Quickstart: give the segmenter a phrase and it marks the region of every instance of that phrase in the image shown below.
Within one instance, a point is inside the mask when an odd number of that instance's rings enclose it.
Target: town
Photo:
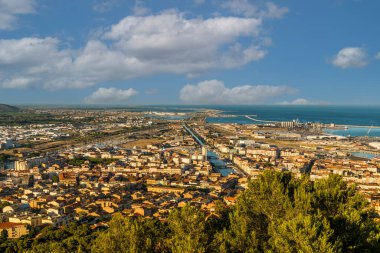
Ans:
[[[313,127],[300,129],[295,123],[263,124],[208,123],[204,120],[207,113],[186,113],[134,112],[114,110],[86,110],[53,109],[43,111],[35,110],[36,118],[42,114],[51,116],[43,123],[34,122],[15,125],[5,121],[0,127],[0,183],[1,219],[0,230],[8,230],[8,238],[18,238],[28,234],[30,230],[47,226],[62,227],[74,221],[94,227],[105,226],[115,213],[120,213],[126,217],[154,217],[164,222],[174,208],[190,205],[211,216],[219,202],[232,207],[240,193],[247,188],[250,180],[254,180],[266,170],[288,171],[298,178],[308,175],[311,181],[327,177],[331,174],[340,174],[348,184],[354,184],[357,190],[362,192],[377,214],[380,215],[380,151],[373,141],[324,134]],[[356,151],[374,154],[369,159],[355,156]]]

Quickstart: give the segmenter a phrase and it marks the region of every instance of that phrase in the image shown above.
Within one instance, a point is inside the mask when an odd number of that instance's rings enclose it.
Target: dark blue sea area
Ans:
[[[339,129],[331,130],[327,129],[326,132],[337,135],[348,136],[365,136],[380,137],[380,106],[330,106],[325,105],[321,106],[300,106],[268,105],[217,105],[189,106],[180,105],[176,106],[162,106],[152,107],[152,110],[157,109],[161,111],[186,112],[208,109],[212,109],[221,111],[219,117],[207,118],[207,122],[212,123],[227,123],[250,124],[256,124],[261,123],[250,120],[244,115],[252,115],[251,117],[259,120],[270,121],[287,121],[298,120],[303,123],[308,122],[316,122],[328,124],[332,123],[335,124],[348,126],[348,129]],[[150,107],[139,108],[145,110]]]
[[[298,119],[301,122],[309,122],[332,123],[340,125],[375,126],[380,126],[380,106],[369,106],[317,105],[313,106],[289,105],[153,105],[135,106],[115,105],[111,106],[99,105],[79,105],[63,106],[57,105],[53,108],[66,108],[91,109],[104,109],[123,110],[141,112],[148,111],[171,112],[193,112],[205,109],[212,109],[221,111],[221,115],[229,116],[233,115],[237,117],[227,117],[207,118],[208,122],[238,123],[243,124],[252,124],[252,121],[244,117],[246,115],[255,115],[254,117],[261,120],[278,121],[289,121]],[[27,106],[37,108],[37,106]],[[45,106],[39,106],[44,108]]]
[[[245,115],[254,115],[254,117],[261,120],[278,121],[289,121],[298,119],[301,122],[309,122],[332,123],[340,125],[375,126],[380,126],[380,106],[333,106],[327,105],[315,106],[307,105],[309,106],[273,105],[157,105],[155,106],[116,107],[114,108],[125,109],[133,111],[150,111],[173,112],[192,112],[207,109],[212,109],[221,111],[221,116],[226,115],[226,117],[208,118],[208,122],[234,123],[247,124],[252,124],[253,122],[245,117]],[[232,115],[237,117],[229,117]]]
[[[139,112],[157,111],[162,112],[194,112],[209,109],[217,110],[221,112],[219,117],[206,118],[206,121],[210,123],[227,123],[250,124],[256,124],[261,123],[250,120],[244,115],[252,115],[253,118],[266,121],[287,121],[298,120],[303,123],[308,122],[316,122],[328,124],[333,123],[339,125],[343,125],[348,126],[348,129],[337,129],[325,131],[333,134],[347,136],[380,136],[380,106],[321,105],[306,105],[308,106],[294,105],[153,105],[135,106],[115,105],[111,106],[97,105],[85,105],[77,106],[73,105],[72,108],[101,109],[106,109],[123,110]],[[175,119],[182,119],[183,117],[175,115]],[[365,126],[360,128],[350,126]]]
[[[233,115],[237,115],[237,118],[212,118],[207,120],[210,122],[220,122],[251,123],[253,122],[243,116],[245,115],[255,115],[254,117],[261,120],[278,121],[289,121],[298,119],[301,122],[309,122],[332,123],[343,125],[374,126],[380,126],[380,106],[275,106],[258,105],[254,106],[211,106],[206,108],[221,110],[222,114]]]

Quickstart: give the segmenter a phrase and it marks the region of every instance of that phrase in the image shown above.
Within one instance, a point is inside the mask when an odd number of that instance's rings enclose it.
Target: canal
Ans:
[[[227,176],[232,173],[234,172],[234,170],[230,168],[227,167],[225,162],[219,158],[218,154],[212,151],[207,150],[207,158],[210,162],[214,170],[215,171],[220,172],[222,176]],[[192,136],[197,143],[203,147],[204,145],[207,149],[207,147],[203,142],[192,130],[192,129],[185,125],[183,125],[183,126],[188,133]]]
[[[219,157],[216,153],[212,151],[208,151],[207,153],[207,157],[214,169],[214,170],[219,172],[223,175],[221,176],[227,176],[232,173],[234,172],[234,170],[230,168],[227,167],[225,162],[219,158]]]
[[[368,159],[372,159],[378,156],[378,155],[370,153],[364,152],[352,152],[351,155],[357,157]]]

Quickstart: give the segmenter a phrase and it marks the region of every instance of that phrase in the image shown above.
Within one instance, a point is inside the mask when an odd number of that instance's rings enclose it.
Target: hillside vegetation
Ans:
[[[239,196],[237,204],[229,209],[221,203],[217,206],[216,214],[207,216],[197,209],[189,206],[172,211],[167,222],[163,223],[154,219],[130,219],[116,213],[106,230],[91,230],[88,225],[71,224],[61,229],[46,228],[35,238],[31,236],[13,241],[3,239],[0,251],[4,252],[171,252],[175,253],[192,252],[314,252],[380,252],[380,226],[372,219],[373,213],[364,197],[355,190],[355,186],[349,186],[337,175],[311,183],[307,178],[299,179],[293,178],[291,174],[268,171],[261,175],[259,179],[251,182],[248,189]]]

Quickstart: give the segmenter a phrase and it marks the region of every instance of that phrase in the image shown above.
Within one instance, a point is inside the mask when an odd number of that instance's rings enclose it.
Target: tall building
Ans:
[[[207,152],[208,154],[207,149],[205,146],[202,146],[202,155],[206,161],[207,159]]]

